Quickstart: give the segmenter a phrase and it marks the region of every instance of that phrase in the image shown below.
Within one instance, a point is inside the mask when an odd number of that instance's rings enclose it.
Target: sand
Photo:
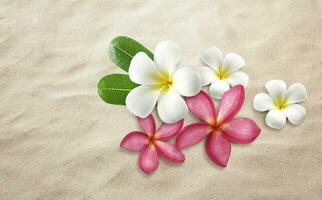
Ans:
[[[322,109],[322,0],[295,1],[288,0],[260,1],[245,0],[241,1],[187,1],[183,0],[169,1],[97,1],[83,0],[59,1],[33,0],[27,1],[1,0],[0,5],[0,194],[0,200],[59,199],[138,199],[142,200],[161,199],[183,199],[318,199],[322,199],[322,135],[321,131]],[[137,153],[128,152],[119,148],[120,140],[130,131],[138,129],[135,117],[123,106],[108,105],[98,97],[96,86],[100,78],[106,74],[123,72],[110,61],[107,55],[107,44],[117,35],[125,35],[135,38],[152,50],[158,42],[169,39],[178,42],[184,50],[183,64],[201,66],[200,55],[207,47],[216,46],[226,53],[235,52],[243,56],[247,63],[244,71],[251,77],[245,103],[239,115],[254,118],[262,129],[260,136],[251,145],[233,145],[228,168],[222,169],[211,164],[204,151],[203,142],[183,151],[187,161],[181,165],[174,165],[162,160],[158,170],[148,177],[137,168]],[[307,87],[309,98],[302,104],[307,110],[307,116],[303,124],[297,127],[288,124],[280,132],[269,128],[264,123],[265,113],[258,113],[252,109],[252,100],[257,93],[264,91],[264,84],[270,79],[282,79],[288,83],[301,82]],[[187,124],[194,120],[188,116]]]

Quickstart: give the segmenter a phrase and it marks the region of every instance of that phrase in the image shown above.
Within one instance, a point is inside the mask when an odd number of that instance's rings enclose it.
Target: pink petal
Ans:
[[[149,174],[156,170],[158,167],[159,163],[159,159],[158,154],[154,146],[152,145],[148,145],[150,146],[147,146],[141,150],[139,158],[139,166],[144,173]]]
[[[224,137],[225,137],[230,141],[236,143],[246,144],[252,142],[258,136],[261,131],[261,130],[253,120],[248,118],[238,118],[240,119],[235,119],[224,125],[224,127],[222,130],[224,133]]]
[[[208,94],[203,91],[200,92],[200,93],[195,96],[191,97],[186,97],[186,101],[190,111],[201,120],[209,123],[213,123],[213,121],[216,115],[215,108],[213,101],[211,99]]]
[[[154,136],[156,139],[165,140],[170,139],[170,138],[175,136],[181,129],[183,125],[183,120],[181,120],[176,123],[172,124],[162,123],[162,124],[155,134]]]
[[[231,120],[239,111],[244,101],[245,95],[245,91],[243,86],[241,85],[236,85],[226,92],[224,94],[220,102],[217,120],[217,122],[227,122]]]
[[[177,149],[175,145],[160,141],[157,141],[156,144],[157,151],[158,151],[160,155],[169,161],[174,162],[182,162],[186,159],[185,158],[181,151]]]
[[[147,136],[145,133],[138,131],[134,131],[132,132],[131,132],[124,137],[120,144],[120,146],[128,150],[134,151],[138,151],[142,149],[146,144]]]
[[[207,136],[207,134],[208,134],[212,131],[210,126],[206,123],[200,122],[202,123],[197,123],[191,124],[182,129],[182,130],[178,135],[176,140],[176,144],[177,148],[181,149],[187,147],[188,147],[197,143]]]
[[[216,164],[222,167],[226,167],[230,156],[231,149],[231,145],[229,141],[220,134],[216,133],[213,133],[209,135],[206,142],[206,151],[210,159]]]
[[[153,135],[155,133],[156,127],[154,118],[151,114],[146,117],[147,118],[142,118],[138,117],[138,121],[142,129],[143,129],[145,133],[149,135]]]

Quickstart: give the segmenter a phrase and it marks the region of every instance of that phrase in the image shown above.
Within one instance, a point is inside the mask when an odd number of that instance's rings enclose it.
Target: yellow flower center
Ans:
[[[208,121],[209,127],[209,132],[213,133],[214,134],[219,135],[223,133],[227,126],[227,124],[222,122],[222,121],[214,119]]]
[[[217,79],[223,80],[227,79],[229,77],[230,73],[228,69],[224,67],[220,66],[222,67],[219,67],[217,71],[215,71],[215,75],[219,78]]]
[[[280,110],[286,109],[288,107],[287,105],[288,99],[286,98],[281,97],[277,97],[274,102],[275,107]]]
[[[148,136],[148,138],[146,140],[146,144],[151,145],[155,145],[155,142],[156,144],[158,140],[157,139],[153,133],[152,135]]]
[[[159,90],[163,90],[161,91],[165,92],[169,91],[173,84],[173,80],[171,76],[168,72],[164,72],[159,74],[155,77],[155,89]]]

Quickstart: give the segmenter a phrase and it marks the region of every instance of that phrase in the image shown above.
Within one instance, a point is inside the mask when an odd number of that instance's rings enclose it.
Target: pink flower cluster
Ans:
[[[245,97],[245,91],[243,86],[238,85],[233,87],[224,94],[217,109],[208,94],[202,91],[195,96],[186,98],[187,105],[192,114],[199,118],[200,122],[193,123],[182,128],[183,124],[183,120],[173,124],[167,124],[163,123],[160,128],[156,130],[155,120],[151,114],[145,118],[138,118],[138,121],[143,131],[134,131],[127,134],[121,142],[120,146],[126,149],[139,152],[139,166],[144,173],[149,174],[156,170],[159,164],[159,156],[160,156],[171,162],[176,163],[184,162],[185,158],[181,150],[197,143],[206,138],[205,147],[206,151],[211,161],[216,164],[222,167],[226,167],[231,153],[231,142],[239,144],[246,144],[252,142],[259,134],[261,130],[253,120],[248,118],[234,118],[241,108]],[[170,139],[176,137],[175,145],[167,142]]]

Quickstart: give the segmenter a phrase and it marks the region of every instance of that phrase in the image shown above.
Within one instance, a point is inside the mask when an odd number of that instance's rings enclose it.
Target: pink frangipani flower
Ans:
[[[181,151],[177,149],[175,145],[164,142],[175,136],[183,126],[183,120],[178,121],[178,122],[173,124],[169,124],[163,123],[157,131],[156,129],[155,120],[151,114],[144,118],[137,117],[138,123],[145,132],[139,131],[135,131],[131,132],[125,136],[121,142],[120,146],[128,150],[133,151],[139,151],[139,158],[138,162],[139,166],[144,173],[149,174],[156,170],[159,164],[159,156],[160,156],[171,162],[175,163],[184,162],[185,158]]]
[[[231,153],[231,142],[235,143],[244,144],[252,142],[259,134],[261,130],[252,119],[246,118],[233,118],[240,110],[244,100],[245,92],[242,85],[238,85],[231,88],[231,89],[224,93],[223,97],[220,102],[219,109],[215,110],[214,104],[210,97],[203,90],[196,96],[186,98],[187,105],[192,113],[203,122],[194,123],[184,127],[177,137],[176,144],[179,149],[185,148],[195,144],[207,137],[205,145],[206,151],[210,159],[216,164],[222,167],[226,167]]]

